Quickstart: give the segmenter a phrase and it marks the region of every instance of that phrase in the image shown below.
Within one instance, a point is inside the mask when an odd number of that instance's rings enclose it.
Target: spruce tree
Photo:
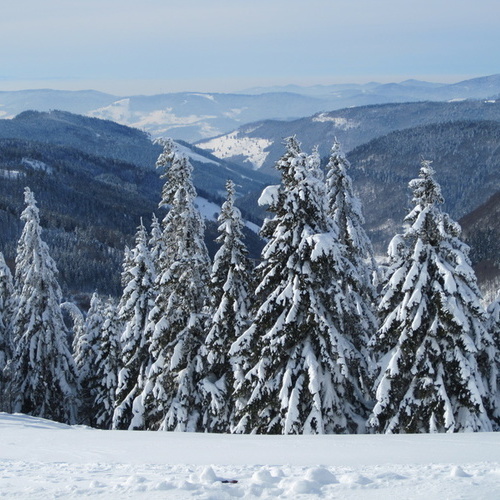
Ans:
[[[118,308],[119,319],[125,325],[121,338],[122,347],[121,358],[122,367],[118,376],[118,386],[116,392],[116,404],[113,417],[113,429],[128,429],[132,421],[134,399],[142,392],[146,373],[151,363],[149,351],[150,340],[146,335],[146,328],[148,315],[154,305],[155,287],[154,289],[155,271],[148,244],[146,230],[141,222],[136,234],[135,245],[131,252],[131,260],[125,262],[122,278],[125,285]]]
[[[204,241],[204,223],[194,204],[196,192],[192,183],[192,167],[187,158],[177,152],[171,141],[166,141],[156,166],[167,170],[163,176],[166,180],[160,205],[170,208],[163,221],[164,252],[159,258],[157,282],[156,286],[158,293],[148,319],[147,331],[151,338],[151,353],[153,361],[146,378],[145,387],[139,399],[134,402],[134,428],[192,431],[200,430],[201,398],[199,384],[201,364],[199,351],[205,336],[206,311],[210,265],[208,254]]]
[[[497,293],[496,298],[489,304],[487,309],[489,329],[491,334],[497,341],[500,340],[500,289]]]
[[[233,410],[232,395],[234,383],[233,367],[229,354],[229,347],[241,334],[247,325],[250,306],[251,278],[251,264],[247,256],[247,250],[243,241],[241,212],[235,206],[235,185],[229,180],[226,184],[227,198],[221,208],[221,212],[218,218],[220,233],[216,241],[221,245],[214,258],[211,276],[212,326],[205,340],[203,354],[206,375],[203,380],[204,402],[203,429],[209,432],[228,432],[233,418]]]
[[[406,228],[404,233],[395,237],[390,246],[390,271],[379,308],[383,321],[373,345],[381,367],[376,393],[376,404],[368,423],[377,431],[391,433],[446,432],[491,430],[491,424],[486,412],[485,403],[490,401],[494,351],[491,339],[485,327],[485,314],[480,304],[480,295],[468,257],[468,248],[459,238],[461,228],[439,207],[443,202],[440,187],[434,179],[435,173],[429,162],[423,160],[419,178],[410,181],[414,207],[405,219]]]
[[[95,412],[93,405],[94,400],[93,396],[93,392],[96,382],[96,367],[97,345],[100,334],[105,318],[105,304],[96,291],[92,296],[90,302],[90,306],[84,321],[82,328],[78,328],[73,341],[73,354],[77,369],[79,384],[79,423],[86,425],[93,425]]]
[[[14,352],[12,362],[11,392],[13,399],[12,411],[25,413],[61,422],[72,423],[76,422],[76,406],[77,380],[76,367],[67,344],[67,331],[59,304],[61,300],[61,291],[56,278],[57,271],[46,244],[42,241],[39,213],[34,196],[30,189],[25,188],[25,197],[26,207],[21,216],[25,224],[17,248],[15,279],[17,306],[13,322],[13,332]]]
[[[496,355],[496,380],[492,379],[491,382],[491,400],[488,405],[493,426],[495,431],[500,431],[500,291],[498,291],[496,298],[487,308],[488,320],[488,330],[492,338],[494,344]]]
[[[328,215],[344,258],[350,265],[344,267],[340,280],[343,292],[347,299],[348,310],[344,324],[343,334],[349,338],[361,355],[357,369],[359,378],[363,386],[366,400],[370,400],[372,380],[375,369],[370,358],[368,346],[370,338],[374,335],[378,328],[375,310],[376,306],[376,292],[375,287],[377,267],[375,262],[372,245],[363,227],[364,221],[361,202],[354,192],[352,181],[348,173],[350,164],[341,150],[339,142],[335,141],[331,153],[327,167],[327,177]]]
[[[118,317],[116,305],[112,299],[108,299],[105,305],[103,322],[95,342],[94,381],[91,390],[91,395],[93,412],[91,424],[95,428],[107,429],[111,428],[115,399],[116,388],[118,384],[118,373],[120,366],[120,358],[121,348],[119,340],[121,329],[121,325]]]
[[[160,221],[158,219],[154,213],[152,217],[150,237],[148,242],[148,246],[151,260],[154,266],[155,276],[158,274],[158,269],[162,260],[166,254],[166,241],[165,241]]]
[[[10,410],[8,403],[10,399],[6,393],[6,384],[9,377],[6,367],[12,356],[12,345],[11,330],[13,317],[15,309],[14,296],[14,289],[12,275],[9,268],[5,262],[3,254],[0,251],[0,411],[6,411]]]
[[[348,308],[338,278],[346,265],[326,213],[326,197],[324,184],[315,168],[311,174],[311,160],[302,152],[295,138],[288,138],[286,152],[276,165],[282,176],[282,185],[267,187],[258,203],[267,204],[274,217],[265,220],[261,235],[269,240],[262,253],[263,261],[258,270],[261,277],[257,290],[257,310],[252,324],[233,344],[231,351],[237,370],[246,374],[237,378],[235,395],[238,421],[234,432],[271,433],[339,433],[356,432],[363,426],[367,411],[364,406],[363,392],[356,374],[360,355],[351,341],[343,335],[344,320]]]

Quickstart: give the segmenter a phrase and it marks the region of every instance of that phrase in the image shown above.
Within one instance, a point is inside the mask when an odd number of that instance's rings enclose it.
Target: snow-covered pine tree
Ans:
[[[363,227],[364,221],[361,202],[354,192],[352,181],[348,173],[350,164],[341,150],[339,142],[335,141],[332,147],[327,169],[326,185],[328,202],[328,215],[332,224],[332,230],[335,234],[342,250],[344,259],[351,264],[342,269],[340,280],[341,286],[346,297],[348,310],[344,323],[343,334],[354,344],[361,355],[358,366],[358,376],[364,389],[366,399],[370,400],[375,367],[371,361],[368,347],[369,341],[377,331],[376,302],[376,292],[374,284],[377,268],[371,243]]]
[[[148,243],[150,251],[151,260],[154,266],[156,276],[158,273],[158,269],[162,260],[163,256],[166,255],[166,242],[163,233],[160,221],[158,219],[154,213],[152,217],[150,236]]]
[[[495,300],[487,307],[488,321],[488,331],[489,331],[495,346],[496,354],[496,368],[497,372],[496,383],[493,379],[491,382],[492,392],[492,399],[489,405],[490,409],[490,414],[495,432],[500,430],[500,291],[499,289]]]
[[[203,422],[203,430],[210,432],[228,432],[233,418],[233,409],[232,395],[234,383],[233,367],[229,355],[229,347],[241,334],[247,326],[252,288],[251,265],[243,239],[241,212],[235,206],[235,184],[230,180],[226,182],[227,198],[223,204],[218,219],[220,233],[216,241],[221,245],[214,258],[211,277],[212,305],[212,326],[205,340],[203,354],[206,375],[201,386],[205,394]]]
[[[79,423],[86,425],[92,425],[95,412],[93,405],[93,391],[96,381],[96,358],[97,352],[96,347],[105,318],[105,304],[96,291],[92,296],[90,301],[90,305],[82,328],[77,329],[73,342],[73,354],[77,369],[79,385],[79,395],[78,399],[79,405]]]
[[[153,363],[148,373],[144,389],[140,397],[134,401],[134,413],[133,428],[191,431],[200,430],[201,396],[198,384],[200,377],[200,348],[206,335],[205,326],[207,318],[205,310],[209,295],[210,261],[204,241],[204,223],[194,204],[196,192],[191,180],[192,167],[187,158],[178,152],[171,141],[165,141],[163,153],[158,159],[157,166],[166,169],[164,176],[166,180],[160,205],[171,207],[163,221],[164,254],[160,258],[155,305],[150,313],[147,330],[151,336],[151,352]]]
[[[26,207],[21,216],[25,224],[17,247],[15,280],[17,307],[13,322],[13,335],[14,351],[12,362],[11,392],[13,399],[12,411],[25,413],[61,422],[72,423],[76,422],[76,408],[77,380],[76,366],[67,344],[67,332],[60,307],[61,291],[56,279],[57,269],[46,244],[42,241],[39,213],[34,196],[30,189],[26,188],[24,192]]]
[[[403,235],[396,235],[390,246],[391,261],[389,278],[384,288],[379,308],[383,322],[374,341],[374,346],[381,368],[376,394],[376,404],[368,424],[377,432],[394,433],[447,432],[491,430],[491,424],[484,406],[489,400],[494,367],[492,343],[485,327],[485,313],[480,304],[480,294],[468,257],[468,247],[459,240],[460,228],[440,207],[443,201],[440,188],[434,178],[435,172],[428,161],[422,161],[419,178],[410,181],[415,206],[405,219],[407,226]]]
[[[128,271],[133,265],[133,261],[132,250],[126,245],[124,249],[124,253],[122,263],[122,268],[123,270],[121,274],[121,282],[122,288],[125,288],[128,282],[129,278]]]
[[[259,433],[340,433],[355,432],[364,425],[367,410],[363,405],[363,392],[352,364],[358,362],[360,355],[353,344],[342,335],[344,316],[347,310],[346,300],[337,280],[343,267],[350,264],[342,260],[342,251],[330,226],[326,211],[326,196],[324,182],[311,172],[311,163],[294,138],[288,138],[286,152],[276,165],[282,176],[282,186],[272,186],[265,189],[258,203],[267,205],[275,217],[265,220],[261,234],[269,240],[262,253],[263,262],[259,267],[261,279],[257,292],[258,308],[253,322],[231,347],[231,354],[237,369],[245,372],[245,377],[238,377],[235,394],[238,422],[233,431]]]
[[[117,307],[112,299],[108,299],[105,305],[103,322],[95,343],[94,381],[91,391],[92,404],[93,412],[91,424],[94,427],[104,429],[110,429],[112,422],[113,412],[115,404],[115,394],[118,383],[118,372],[120,368],[120,360],[121,348],[119,339],[121,332],[121,324],[118,318]]]
[[[69,301],[62,303],[60,307],[64,314],[67,314],[73,323],[72,329],[70,330],[72,341],[72,352],[74,355],[74,348],[83,334],[84,327],[85,323],[85,319],[84,315],[79,307],[73,302]]]
[[[15,308],[14,305],[14,286],[11,272],[5,261],[3,254],[0,251],[0,373],[5,367],[8,359],[10,359],[12,350],[10,329]]]
[[[14,304],[14,289],[12,275],[9,268],[6,263],[2,252],[0,252],[0,411],[9,411],[8,398],[6,392],[6,385],[8,374],[6,368],[8,362],[12,356],[12,347],[11,330],[13,317],[15,309]]]
[[[489,304],[487,309],[488,319],[489,328],[491,333],[496,339],[500,340],[500,289],[497,293],[496,298]]]
[[[142,392],[146,373],[151,363],[149,351],[150,341],[145,332],[148,315],[154,305],[155,289],[154,285],[156,274],[148,245],[146,229],[141,222],[136,234],[135,246],[131,251],[131,259],[124,263],[122,279],[125,285],[118,308],[119,319],[125,325],[121,338],[122,349],[121,358],[121,368],[118,377],[118,386],[116,392],[116,402],[113,417],[113,429],[129,429],[133,416],[132,408],[134,399]]]

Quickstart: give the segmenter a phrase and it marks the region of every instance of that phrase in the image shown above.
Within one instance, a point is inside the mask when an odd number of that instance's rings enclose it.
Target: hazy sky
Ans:
[[[142,93],[147,94],[184,90],[195,91],[232,91],[259,85],[294,83],[301,84],[379,81],[400,81],[411,77],[437,81],[458,81],[466,78],[500,73],[500,2],[496,0],[128,0],[4,0],[0,9],[0,90],[35,88],[83,89],[92,88],[121,95]]]

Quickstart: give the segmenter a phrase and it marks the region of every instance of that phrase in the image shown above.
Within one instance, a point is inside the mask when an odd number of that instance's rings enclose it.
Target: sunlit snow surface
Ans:
[[[451,435],[361,436],[254,436],[151,432],[100,431],[82,427],[71,427],[32,417],[0,413],[0,498],[83,498],[94,497],[106,499],[140,498],[149,499],[252,499],[256,498],[345,499],[498,499],[500,490],[500,433],[455,434]],[[223,483],[233,479],[238,483]]]

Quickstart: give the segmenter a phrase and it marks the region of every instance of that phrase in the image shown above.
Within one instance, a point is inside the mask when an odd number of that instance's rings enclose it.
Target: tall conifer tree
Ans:
[[[246,375],[237,379],[236,400],[238,421],[234,432],[281,433],[338,433],[355,432],[363,426],[367,411],[364,406],[363,395],[354,365],[360,360],[355,347],[342,333],[347,304],[337,278],[346,264],[327,217],[325,188],[316,168],[312,176],[310,159],[303,153],[294,137],[287,141],[287,150],[276,166],[282,175],[282,185],[266,188],[259,202],[268,206],[274,217],[263,222],[262,235],[269,240],[262,253],[263,262],[259,268],[261,280],[257,289],[258,307],[253,323],[232,346],[231,352],[237,367]]]
[[[133,400],[143,391],[146,373],[151,363],[149,351],[150,345],[150,339],[146,334],[146,330],[148,315],[154,305],[155,289],[154,284],[156,275],[147,240],[147,232],[142,222],[137,231],[134,249],[131,250],[131,258],[128,262],[128,269],[124,265],[123,278],[125,284],[118,311],[120,321],[125,325],[121,338],[122,348],[121,359],[122,367],[119,372],[116,396],[116,406],[113,417],[113,429],[129,429],[133,416]]]
[[[10,410],[8,403],[10,400],[6,393],[6,386],[9,376],[6,367],[12,356],[12,340],[11,332],[13,317],[15,309],[13,279],[9,268],[5,262],[3,254],[0,251],[0,411],[6,411]]]
[[[217,242],[221,245],[214,258],[211,277],[212,305],[212,324],[204,344],[204,357],[206,375],[203,381],[203,388],[205,396],[203,422],[203,429],[210,432],[228,432],[233,418],[233,408],[232,395],[234,383],[233,367],[229,354],[229,347],[241,334],[247,326],[250,304],[251,282],[251,265],[243,239],[241,213],[235,206],[235,185],[229,180],[226,184],[227,198],[221,208],[221,212],[218,219],[220,232]]]
[[[121,330],[121,324],[118,317],[116,305],[112,299],[108,299],[105,305],[103,322],[96,340],[95,349],[95,370],[94,383],[91,391],[93,412],[92,421],[92,426],[103,429],[111,429],[113,412],[115,404],[115,400],[116,388],[118,384],[118,372],[120,368],[120,358],[121,348],[119,339]]]
[[[86,425],[95,425],[94,417],[95,413],[94,402],[94,388],[96,384],[96,368],[97,346],[98,341],[103,324],[105,320],[105,304],[96,291],[92,296],[90,302],[90,306],[84,321],[82,328],[77,329],[73,342],[73,354],[77,369],[79,385],[79,394],[78,398],[79,410],[79,423]]]
[[[21,216],[25,224],[17,247],[15,279],[17,300],[17,308],[13,323],[13,334],[14,348],[12,378],[13,411],[25,413],[62,422],[72,423],[76,422],[76,406],[77,380],[76,367],[67,344],[67,332],[60,307],[61,291],[56,278],[57,270],[54,262],[50,256],[47,245],[42,240],[39,213],[34,196],[30,189],[26,187],[25,194],[26,207]]]
[[[359,378],[364,388],[366,401],[370,399],[371,394],[372,377],[376,368],[372,365],[368,348],[369,341],[377,330],[377,320],[375,312],[376,304],[376,293],[374,283],[377,268],[371,243],[363,227],[364,221],[360,199],[355,195],[351,179],[348,173],[350,164],[341,150],[339,142],[335,141],[331,153],[327,167],[327,179],[328,215],[332,225],[332,230],[335,234],[344,258],[350,265],[345,267],[340,278],[341,286],[346,297],[348,310],[344,324],[343,334],[351,340],[361,355],[357,368]]]
[[[491,424],[484,405],[490,401],[494,350],[485,325],[485,313],[480,304],[480,296],[475,277],[468,258],[468,247],[459,240],[460,228],[440,207],[443,201],[440,188],[434,178],[435,173],[429,162],[423,160],[419,177],[410,182],[415,207],[405,218],[407,226],[403,235],[396,236],[390,246],[391,262],[389,277],[383,291],[380,309],[383,322],[375,341],[375,350],[381,365],[381,373],[376,394],[377,401],[369,423],[376,431],[389,433],[446,432],[491,430]]]
[[[148,331],[151,336],[151,351],[153,363],[148,372],[144,389],[139,400],[134,403],[135,418],[134,425],[140,428],[188,431],[200,430],[201,396],[198,383],[200,378],[200,348],[205,336],[206,311],[210,266],[210,262],[204,240],[204,223],[194,204],[196,192],[192,183],[192,167],[187,158],[176,151],[172,141],[165,141],[163,152],[158,159],[157,166],[166,169],[164,176],[166,180],[162,193],[161,206],[168,206],[169,210],[163,221],[163,237],[165,250],[159,259],[157,282],[158,293],[149,318]]]

